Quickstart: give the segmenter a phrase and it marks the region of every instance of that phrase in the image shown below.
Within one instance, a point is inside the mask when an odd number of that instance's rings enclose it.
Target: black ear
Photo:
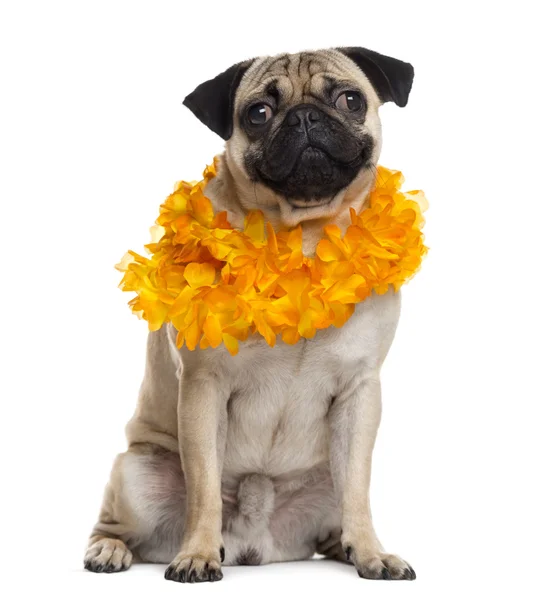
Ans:
[[[346,47],[337,49],[354,61],[370,80],[382,102],[393,101],[400,107],[406,106],[414,77],[414,69],[411,64],[375,52],[361,47]]]
[[[254,61],[250,60],[234,65],[214,78],[201,84],[183,100],[183,104],[189,108],[199,120],[225,140],[231,137],[233,129],[233,116],[235,95],[242,77]]]

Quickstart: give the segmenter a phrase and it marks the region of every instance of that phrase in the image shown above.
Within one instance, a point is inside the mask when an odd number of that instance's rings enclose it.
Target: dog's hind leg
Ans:
[[[126,431],[130,449],[116,458],[105,493],[99,519],[92,532],[85,558],[85,568],[95,572],[117,572],[128,568],[132,562],[135,549],[141,559],[153,562],[168,562],[174,555],[173,550],[168,555],[168,545],[173,537],[176,550],[180,539],[179,530],[183,516],[183,477],[178,453],[176,408],[178,396],[178,384],[177,371],[180,366],[172,352],[167,327],[148,335],[146,370],[135,415],[128,425]]]
[[[327,533],[329,534],[323,539],[318,540],[316,548],[316,553],[327,557],[325,558],[344,562],[348,562],[348,560],[342,546],[341,539],[341,531],[339,529]]]
[[[136,444],[131,446],[129,451],[117,457],[106,490],[98,521],[91,534],[85,558],[85,568],[94,572],[117,572],[127,569],[135,558],[144,562],[167,563],[173,558],[182,538],[185,507],[185,485],[178,454],[150,444]]]
[[[115,461],[111,473],[110,480],[106,488],[98,520],[92,531],[85,556],[84,561],[85,568],[94,572],[104,572],[108,573],[126,570],[131,566],[133,555],[122,538],[129,534],[134,527],[122,493],[122,462],[124,455],[119,455]]]

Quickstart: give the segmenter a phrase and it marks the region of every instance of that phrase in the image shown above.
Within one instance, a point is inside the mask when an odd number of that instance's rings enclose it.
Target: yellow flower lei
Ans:
[[[180,181],[160,209],[157,241],[146,246],[149,259],[129,250],[117,268],[124,273],[120,288],[137,294],[129,303],[133,311],[148,321],[150,330],[157,330],[169,320],[178,331],[177,346],[185,344],[189,349],[215,347],[223,343],[232,355],[238,353],[238,343],[254,333],[260,333],[270,346],[274,346],[278,334],[286,344],[295,344],[301,337],[312,338],[317,330],[332,326],[341,327],[353,313],[355,305],[374,292],[384,294],[391,284],[396,291],[416,272],[426,251],[421,231],[426,201],[421,191],[400,192],[404,177],[400,172],[378,167],[376,183],[370,197],[369,207],[358,213],[350,209],[351,223],[343,237],[337,224],[324,227],[325,236],[318,244],[314,258],[304,256],[302,249],[302,227],[276,233],[260,211],[249,212],[243,231],[235,230],[228,222],[226,212],[214,213],[211,203],[204,193],[205,185],[217,174],[217,159],[206,169],[201,182],[193,184]]]

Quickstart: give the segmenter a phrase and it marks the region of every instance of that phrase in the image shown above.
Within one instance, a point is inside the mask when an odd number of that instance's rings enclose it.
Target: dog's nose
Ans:
[[[299,105],[290,110],[287,116],[286,121],[289,126],[297,126],[301,125],[307,129],[313,128],[315,122],[319,121],[321,119],[322,115],[321,111],[314,105]]]

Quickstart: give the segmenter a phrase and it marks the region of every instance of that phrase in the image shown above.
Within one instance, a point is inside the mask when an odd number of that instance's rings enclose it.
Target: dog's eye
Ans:
[[[263,125],[271,119],[273,115],[273,111],[271,107],[267,104],[263,103],[258,103],[253,105],[248,109],[247,114],[247,118],[249,122],[253,125]]]
[[[363,103],[361,95],[357,92],[351,91],[346,91],[339,96],[335,103],[336,107],[342,110],[347,111],[356,111],[360,109]]]

